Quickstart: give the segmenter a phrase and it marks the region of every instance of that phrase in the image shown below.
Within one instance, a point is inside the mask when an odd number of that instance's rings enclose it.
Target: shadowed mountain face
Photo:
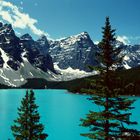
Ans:
[[[52,57],[49,54],[47,50],[48,49],[43,49],[48,47],[45,47],[49,44],[45,44],[43,47],[42,44],[41,39],[37,41],[34,41],[30,35],[28,34],[26,34],[24,35],[20,38],[20,44],[21,44],[23,48],[26,53],[24,55],[33,66],[40,69],[45,72],[47,72],[47,70],[49,70],[55,73],[55,71],[53,65]],[[42,38],[43,40],[43,37]]]
[[[57,75],[58,71],[54,68],[59,68],[59,73],[62,74],[63,78],[62,77],[58,80],[66,79],[65,80],[79,77],[84,76],[85,72],[89,72],[88,65],[92,65],[95,66],[100,64],[96,59],[96,52],[98,51],[98,47],[93,42],[87,32],[83,32],[83,33],[58,40],[48,40],[45,35],[40,38],[36,42],[28,33],[20,37],[20,38],[16,36],[11,24],[4,24],[0,23],[0,83],[10,86],[19,86],[25,83],[27,78],[43,78],[47,80],[56,80]],[[119,41],[114,44],[118,47],[122,46],[122,55],[124,55],[123,66],[127,69],[133,67],[137,67],[140,63],[140,45],[135,45],[133,46],[129,45],[125,45]],[[75,76],[72,75],[73,70],[77,70]],[[79,71],[82,71],[81,75],[79,76]],[[63,70],[65,73],[61,73]],[[66,75],[70,77],[68,79]]]
[[[1,64],[0,62],[1,69],[4,65],[4,63],[9,66],[13,69],[16,70],[20,67],[20,63],[22,62],[21,54],[22,52],[22,48],[20,46],[20,39],[17,37],[16,36],[13,29],[12,30],[12,26],[10,24],[6,24],[4,25],[0,24],[0,51],[1,57],[0,55]]]
[[[0,50],[1,48],[0,66],[3,67],[4,63],[9,66],[15,71],[19,69],[23,60],[23,53],[24,55],[24,56],[34,67],[39,68],[45,72],[47,72],[47,70],[50,70],[54,72],[53,64],[51,56],[46,52],[44,55],[42,52],[40,52],[38,48],[42,47],[40,43],[33,40],[31,36],[28,34],[23,35],[21,38],[19,38],[15,35],[14,30],[13,30],[11,25],[9,24],[2,25],[2,22],[0,25]],[[2,51],[7,57],[7,61],[4,55],[2,59]]]
[[[40,42],[34,41],[30,35],[26,34],[21,37],[20,38],[16,36],[14,31],[11,25],[9,24],[4,24],[0,23],[0,83],[5,84],[9,86],[17,86],[25,82],[27,78],[30,78],[35,77],[49,79],[50,76],[51,78],[51,74],[48,73],[50,72],[55,73],[55,71],[53,65],[52,57],[47,53],[49,52],[44,53],[42,52],[38,49],[42,47]]]

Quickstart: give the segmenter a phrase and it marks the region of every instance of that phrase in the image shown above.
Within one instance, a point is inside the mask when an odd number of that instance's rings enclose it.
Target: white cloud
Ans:
[[[125,44],[138,44],[139,43],[140,45],[140,36],[117,36],[117,40],[124,43]]]
[[[18,7],[13,4],[12,3],[1,0],[0,1],[0,15],[2,19],[8,22],[13,25],[14,28],[24,29],[28,28],[29,29],[35,34],[39,36],[44,35],[50,36],[48,34],[41,30],[37,28],[35,24],[38,22],[36,19],[30,17],[29,14],[21,12]]]
[[[1,10],[0,15],[6,19],[9,23],[12,23],[13,22],[13,18],[12,20],[10,13],[7,11],[2,11]]]
[[[130,40],[129,37],[125,36],[117,36],[117,40],[125,44],[126,46],[126,44],[130,44]]]

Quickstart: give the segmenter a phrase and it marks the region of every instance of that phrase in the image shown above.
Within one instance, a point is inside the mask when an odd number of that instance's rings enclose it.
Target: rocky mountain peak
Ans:
[[[0,23],[0,41],[4,43],[8,43],[11,41],[9,40],[14,40],[16,38],[17,40],[17,38],[11,24],[6,24]]]
[[[0,32],[3,33],[9,33],[14,32],[14,31],[11,24],[6,24],[0,23]]]
[[[74,69],[78,69],[88,71],[88,69],[87,65],[95,65],[97,64],[94,59],[91,59],[91,57],[94,58],[94,55],[96,51],[96,47],[90,37],[88,33],[87,32],[83,32],[81,33],[76,35],[61,39],[62,40],[52,41],[50,45],[49,52],[51,55],[53,59],[53,62],[57,63],[58,66],[62,69],[66,69],[69,67],[73,68]]]
[[[35,76],[40,77],[39,75],[42,73],[45,73],[49,75],[48,72],[48,71],[55,72],[51,56],[48,53],[42,54],[39,48],[41,46],[38,42],[33,40],[31,35],[27,34],[24,35],[20,38],[16,36],[11,24],[6,24],[0,23],[0,83],[2,83],[8,85],[18,85],[23,82],[24,77],[29,78],[35,75]],[[30,73],[31,68],[32,69],[34,69],[34,73],[36,73],[37,74]],[[48,40],[44,38],[46,37],[43,37],[42,40],[46,40],[46,43],[47,41]],[[30,69],[28,68],[29,66],[30,68]],[[22,79],[22,81],[19,80]],[[10,78],[13,77],[15,78]],[[16,78],[18,79],[13,79]]]
[[[82,32],[82,33],[75,35],[65,38],[64,38],[58,42],[61,42],[62,45],[70,45],[70,46],[75,44],[76,43],[81,43],[88,42],[92,42],[93,45],[92,39],[91,41],[89,34],[86,32]]]
[[[4,25],[2,24],[4,23],[0,22],[0,28]]]
[[[48,52],[49,47],[50,49],[50,45],[48,40],[46,36],[44,35],[42,36],[41,37],[41,38],[36,41],[38,48],[42,54],[47,54]]]
[[[80,38],[87,39],[91,37],[89,36],[88,32],[83,32],[81,33],[76,35],[73,37]]]
[[[39,45],[44,46],[49,46],[49,43],[47,38],[44,34],[42,37],[41,35],[41,38],[37,40],[37,43],[39,43]]]
[[[25,34],[19,38],[22,40],[33,40],[32,36],[29,34],[27,33]]]

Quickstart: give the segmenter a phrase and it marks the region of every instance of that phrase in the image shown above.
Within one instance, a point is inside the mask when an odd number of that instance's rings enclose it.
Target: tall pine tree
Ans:
[[[109,17],[106,17],[105,27],[103,27],[103,38],[101,42],[99,44],[99,51],[98,56],[97,56],[101,63],[101,67],[97,68],[100,72],[100,73],[99,77],[95,80],[91,80],[90,83],[92,88],[88,89],[83,89],[82,92],[90,93],[95,93],[96,95],[97,96],[93,95],[89,100],[93,102],[99,107],[99,111],[96,112],[91,110],[85,119],[81,119],[82,123],[81,125],[85,127],[89,127],[90,128],[90,132],[85,134],[80,135],[85,136],[91,139],[104,140],[109,140],[113,138],[128,137],[127,135],[131,136],[140,134],[138,130],[128,129],[127,125],[133,125],[138,123],[130,121],[130,117],[131,115],[130,110],[134,108],[131,106],[134,102],[135,100],[128,99],[121,96],[120,95],[124,94],[126,88],[122,86],[122,80],[116,75],[117,67],[117,66],[121,66],[120,65],[122,59],[119,55],[121,51],[121,49],[115,47],[116,38],[115,37],[115,30],[112,30],[110,24]]]
[[[38,109],[38,107],[35,103],[34,91],[30,90],[30,94],[27,89],[25,97],[22,99],[20,108],[18,108],[18,118],[14,121],[14,125],[11,128],[11,129],[16,140],[45,140],[48,135],[44,133],[43,134],[44,126],[38,121],[40,120],[40,116],[37,109]]]

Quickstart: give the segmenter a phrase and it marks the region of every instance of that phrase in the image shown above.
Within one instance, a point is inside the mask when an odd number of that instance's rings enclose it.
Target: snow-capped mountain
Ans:
[[[54,62],[58,65],[60,69],[66,69],[70,67],[73,69],[78,69],[80,70],[89,71],[88,66],[89,65],[97,65],[97,63],[95,55],[97,48],[97,47],[90,38],[90,37],[87,32],[83,32],[83,33],[73,36],[71,36],[67,38],[57,41],[50,41],[50,45],[49,52],[52,57]]]
[[[84,71],[89,72],[88,65],[98,65],[99,63],[96,59],[96,53],[98,50],[98,49],[97,45],[94,44],[87,32],[83,32],[80,34],[76,35],[61,39],[55,41],[53,40],[48,40],[47,42],[47,38],[43,37],[43,39],[40,39],[40,41],[43,47],[41,48],[42,52],[46,52],[44,51],[47,50],[51,56],[56,67],[60,69],[62,69],[62,71],[71,68],[74,70]],[[125,56],[124,57],[123,60],[123,65],[125,69],[130,69],[128,68],[136,67],[140,65],[140,45],[130,45],[122,44],[124,43],[117,40],[115,44],[116,47],[121,47],[122,49],[121,55]]]
[[[42,36],[41,38],[36,41],[28,34],[26,34],[20,37],[17,37],[12,27],[12,25],[8,24],[4,24],[0,23],[0,84],[11,86],[15,86],[16,87],[26,83],[26,79],[31,78],[43,78],[47,80],[69,80],[86,76],[93,74],[96,74],[96,72],[90,73],[87,65],[98,65],[98,63],[95,56],[98,49],[97,45],[94,44],[87,32],[83,32],[77,35],[72,36],[65,38],[57,40],[48,40],[46,36]],[[121,42],[117,41],[116,43],[116,47],[122,47],[123,49],[121,53],[124,55],[123,66],[127,69],[140,65],[140,45],[125,45]]]
[[[39,51],[38,47],[40,47],[40,43],[37,42],[33,40],[31,36],[28,34],[23,35],[20,39],[15,34],[14,30],[10,24],[4,24],[0,23],[0,83],[5,85],[12,86],[20,86],[20,85],[25,83],[27,78],[40,78],[51,79],[53,75],[53,73],[55,73],[51,56],[47,53],[43,54]]]
[[[134,46],[130,45],[124,45],[123,47],[123,51],[122,52],[124,55],[123,64],[126,69],[128,69],[139,66],[140,64],[140,45],[132,45]]]

